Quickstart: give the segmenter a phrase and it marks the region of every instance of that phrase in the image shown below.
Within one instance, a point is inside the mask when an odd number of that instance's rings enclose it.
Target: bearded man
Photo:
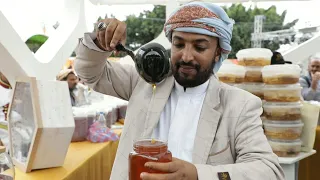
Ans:
[[[307,76],[302,76],[300,79],[300,83],[303,88],[302,91],[302,95],[305,101],[319,101],[320,103],[320,53],[317,53],[309,58],[308,71],[308,72]]]
[[[233,22],[222,8],[211,3],[197,2],[191,2],[177,9],[169,18],[164,28],[167,37],[172,44],[171,51],[171,67],[172,73],[164,81],[157,85],[156,92],[152,95],[152,87],[142,79],[134,68],[130,66],[124,66],[118,63],[106,61],[107,57],[114,51],[117,43],[125,44],[126,36],[126,24],[116,19],[106,19],[102,21],[107,25],[106,30],[101,30],[93,34],[87,33],[80,41],[77,51],[77,58],[75,62],[75,69],[80,78],[96,91],[124,99],[129,101],[125,123],[110,179],[115,180],[126,180],[128,176],[128,157],[135,140],[143,138],[155,138],[164,140],[168,142],[168,147],[174,157],[171,163],[148,163],[144,165],[150,169],[165,172],[161,174],[156,174],[143,172],[140,176],[142,180],[174,180],[178,179],[195,180],[221,179],[254,180],[285,179],[277,157],[272,150],[263,131],[260,116],[262,112],[261,100],[247,92],[219,82],[215,74],[231,50],[230,44],[232,33]],[[152,98],[153,103],[149,104]]]

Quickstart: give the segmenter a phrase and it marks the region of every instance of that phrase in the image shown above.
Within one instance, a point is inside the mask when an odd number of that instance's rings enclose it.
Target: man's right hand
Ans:
[[[320,72],[315,72],[317,73],[311,74],[312,78],[311,88],[314,90],[317,90],[318,83],[320,79]]]
[[[317,73],[312,74],[312,80],[316,80],[316,81],[320,80],[320,72],[315,72]]]
[[[111,19],[105,19],[100,21],[100,22],[104,22],[107,26],[107,28],[106,29],[101,31],[97,30],[97,39],[95,40],[95,44],[101,49],[108,51],[112,51],[115,50],[115,46],[120,42],[124,45],[126,40],[126,25],[125,23],[114,18],[109,18]]]

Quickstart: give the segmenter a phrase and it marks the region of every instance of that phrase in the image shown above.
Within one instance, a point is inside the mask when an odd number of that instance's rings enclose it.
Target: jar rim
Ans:
[[[142,139],[137,139],[133,141],[133,145],[136,146],[152,147],[158,147],[167,146],[167,142],[163,140],[159,139],[151,138],[140,138]],[[149,144],[147,143],[142,143],[145,142],[150,142]],[[153,140],[156,143],[152,143]],[[139,144],[140,143],[142,144]]]

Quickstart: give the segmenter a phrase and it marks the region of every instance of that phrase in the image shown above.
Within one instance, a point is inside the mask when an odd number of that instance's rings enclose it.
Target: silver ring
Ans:
[[[98,30],[101,31],[105,30],[107,28],[107,24],[103,22],[99,22],[97,26]]]

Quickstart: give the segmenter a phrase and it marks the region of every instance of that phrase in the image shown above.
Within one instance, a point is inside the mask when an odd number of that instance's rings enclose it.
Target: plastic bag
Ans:
[[[88,138],[86,138],[90,141],[95,143],[98,142],[116,141],[119,140],[119,136],[112,131],[111,129],[106,126],[106,122],[103,111],[101,112],[98,120],[91,125],[89,131]]]

